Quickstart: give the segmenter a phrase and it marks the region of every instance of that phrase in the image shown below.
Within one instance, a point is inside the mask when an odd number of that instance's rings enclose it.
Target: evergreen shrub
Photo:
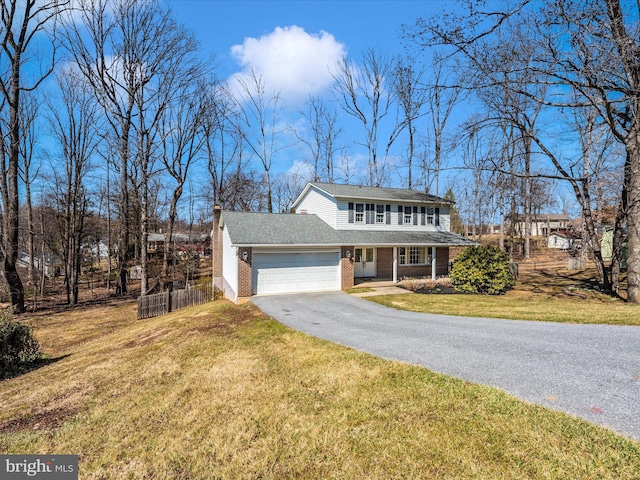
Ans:
[[[466,293],[475,293],[495,295],[502,294],[508,290],[512,289],[515,284],[515,280],[510,269],[510,258],[506,253],[493,246],[475,246],[466,248],[455,260],[450,273],[450,279],[456,290]]]
[[[37,340],[34,336],[32,330],[28,325],[14,320],[9,312],[0,312],[0,379],[7,378],[28,369],[31,364],[39,359],[41,355],[40,348]]]

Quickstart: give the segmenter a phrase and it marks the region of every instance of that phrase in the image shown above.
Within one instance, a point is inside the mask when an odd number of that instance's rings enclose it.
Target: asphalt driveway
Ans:
[[[252,302],[271,317],[299,331],[388,359],[403,361],[424,366],[432,370],[482,384],[494,386],[524,400],[569,413],[607,427],[640,441],[640,327],[597,325],[582,325],[460,317],[399,311],[339,292],[255,297]]]

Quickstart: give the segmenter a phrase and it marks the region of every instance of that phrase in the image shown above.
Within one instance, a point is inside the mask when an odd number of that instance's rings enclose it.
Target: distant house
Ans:
[[[202,256],[211,254],[211,239],[209,234],[205,233],[183,233],[177,232],[172,235],[171,240],[174,244],[175,250],[179,252],[188,250],[198,252]],[[147,241],[148,249],[148,253],[153,253],[159,250],[163,250],[165,245],[166,234],[161,232],[159,233],[149,233]]]
[[[95,259],[96,257],[100,260],[105,260],[109,258],[109,247],[103,240],[99,240],[98,242],[94,244],[89,246],[91,256]]]
[[[547,244],[548,248],[554,249],[565,250],[569,250],[575,248],[581,242],[581,238],[580,234],[574,231],[568,230],[564,230],[562,231],[557,231],[550,233],[547,240]]]
[[[552,233],[558,231],[567,231],[573,229],[573,221],[567,215],[561,214],[540,214],[536,215],[532,215],[530,221],[530,230],[529,234],[533,236],[548,236]],[[517,215],[513,224],[516,233],[524,235],[525,231],[525,220],[524,215]],[[507,219],[505,223],[510,224],[510,219]]]
[[[44,275],[47,277],[51,277],[59,275],[62,264],[61,260],[57,256],[46,253],[43,260],[40,256],[34,256],[33,262],[35,269],[43,271]],[[30,257],[27,252],[21,252],[16,262],[16,266],[20,268],[29,268]]]

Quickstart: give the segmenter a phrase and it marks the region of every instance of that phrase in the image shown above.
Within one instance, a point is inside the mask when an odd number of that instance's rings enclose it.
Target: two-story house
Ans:
[[[356,277],[400,280],[404,277],[435,277],[448,274],[449,247],[472,245],[476,243],[449,231],[451,201],[412,190],[358,186],[312,182],[307,184],[292,205],[293,214],[274,214],[222,211],[218,208],[214,211],[213,252],[213,267],[214,285],[225,292],[227,298],[236,301],[258,294],[345,290],[353,287]]]

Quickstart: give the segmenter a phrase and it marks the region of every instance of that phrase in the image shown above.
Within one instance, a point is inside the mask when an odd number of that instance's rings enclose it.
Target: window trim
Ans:
[[[398,264],[401,266],[431,266],[433,263],[433,247],[423,246],[417,246],[404,246],[398,247]],[[417,253],[418,259],[419,259],[421,255],[423,259],[423,263],[411,263],[413,253],[410,251],[413,249],[421,249],[423,253]]]
[[[411,206],[404,206],[403,209],[403,224],[406,225],[413,225],[413,210]]]
[[[365,208],[363,203],[355,203],[354,216],[354,223],[365,223]],[[359,209],[360,206],[360,211]]]
[[[375,204],[375,208],[374,212],[375,218],[375,224],[385,224],[386,222],[386,208],[384,204]]]

